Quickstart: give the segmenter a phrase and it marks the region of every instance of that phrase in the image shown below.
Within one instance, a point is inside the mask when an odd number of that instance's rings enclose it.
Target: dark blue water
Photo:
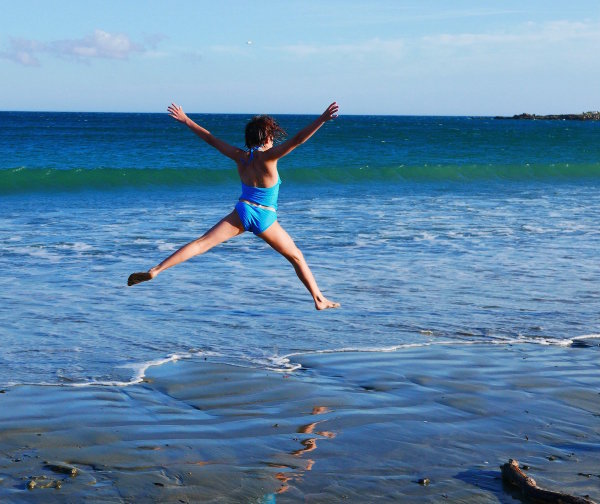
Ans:
[[[129,288],[124,284],[130,272],[149,268],[211,226],[231,210],[239,194],[236,167],[164,114],[92,114],[0,113],[0,302],[2,306],[0,384],[126,382],[138,379],[147,365],[176,355],[217,358],[235,364],[286,369],[294,366],[296,353],[350,349],[399,351],[413,345],[534,342],[567,346],[576,337],[600,333],[600,269],[597,258],[600,241],[600,129],[598,123],[497,121],[487,118],[343,117],[326,125],[304,145],[280,162],[281,186],[279,220],[302,249],[325,295],[342,303],[342,309],[319,313],[287,262],[256,237],[246,234],[161,275],[155,281]],[[242,147],[246,115],[191,115],[224,140]],[[292,134],[313,118],[306,116],[280,116],[281,124]]]
[[[499,121],[488,118],[438,117],[351,116],[341,117],[321,130],[307,143],[286,158],[284,166],[286,180],[312,184],[317,181],[336,182],[403,181],[494,180],[600,179],[600,123],[568,121]],[[237,176],[228,159],[203,145],[165,114],[39,113],[0,113],[0,193],[129,187],[138,188],[150,185],[187,187],[235,181]],[[243,128],[250,115],[191,115],[216,135],[234,145],[243,146]],[[280,116],[279,121],[293,134],[311,120],[311,116]]]

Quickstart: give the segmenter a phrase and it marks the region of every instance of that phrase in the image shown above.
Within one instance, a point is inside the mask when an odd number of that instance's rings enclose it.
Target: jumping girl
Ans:
[[[168,107],[169,115],[189,128],[205,142],[236,162],[242,188],[242,193],[233,211],[200,237],[184,246],[149,271],[130,274],[128,281],[129,286],[152,279],[165,270],[198,255],[202,254],[219,244],[246,231],[251,231],[262,239],[283,256],[293,265],[297,275],[312,296],[317,310],[340,307],[339,303],[328,300],[321,292],[301,252],[288,234],[277,221],[277,204],[280,181],[277,168],[277,161],[308,140],[324,123],[337,117],[339,106],[334,101],[322,115],[291,138],[277,145],[273,143],[285,136],[285,132],[274,119],[268,116],[256,116],[247,124],[245,132],[245,143],[249,150],[243,150],[230,145],[214,136],[207,130],[190,119],[179,106],[172,104]]]

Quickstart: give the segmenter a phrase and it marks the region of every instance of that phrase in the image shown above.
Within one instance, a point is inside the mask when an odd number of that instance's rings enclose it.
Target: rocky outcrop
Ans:
[[[537,120],[566,120],[589,121],[600,121],[600,111],[590,111],[579,114],[570,114],[548,115],[539,115],[526,113],[515,115],[510,117],[506,116],[498,116],[494,119]]]

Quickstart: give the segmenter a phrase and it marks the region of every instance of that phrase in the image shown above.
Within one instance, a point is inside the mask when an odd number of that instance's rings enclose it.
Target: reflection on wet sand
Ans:
[[[283,472],[279,472],[275,474],[275,478],[281,482],[281,487],[275,492],[278,494],[284,493],[289,489],[289,485],[286,483],[293,477]],[[268,463],[269,467],[286,469],[290,469],[290,466],[283,464]]]
[[[311,471],[315,463],[313,459],[308,458],[304,460],[304,468],[300,469],[296,464],[295,466],[284,464],[270,464],[271,467],[279,467],[289,469],[295,472],[288,473],[280,472],[274,476],[283,483],[281,487],[276,493],[280,494],[286,492],[291,486],[287,483],[291,480],[299,480],[306,471]],[[331,439],[335,438],[336,434],[331,431],[315,431],[318,425],[327,420],[320,420],[303,425],[298,428],[297,432],[301,434],[316,434],[322,438]],[[306,453],[313,451],[317,449],[317,437],[311,437],[300,441],[302,447],[289,453],[296,457],[301,457]],[[322,406],[314,406],[310,415],[319,415],[331,412],[329,408]]]

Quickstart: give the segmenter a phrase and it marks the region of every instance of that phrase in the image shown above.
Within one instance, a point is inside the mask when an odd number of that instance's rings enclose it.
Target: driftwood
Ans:
[[[559,492],[545,490],[538,487],[534,479],[526,475],[519,467],[518,461],[509,458],[509,462],[501,466],[503,480],[507,483],[519,488],[523,497],[529,502],[533,503],[548,504],[597,504],[587,497],[581,497],[573,496]]]

